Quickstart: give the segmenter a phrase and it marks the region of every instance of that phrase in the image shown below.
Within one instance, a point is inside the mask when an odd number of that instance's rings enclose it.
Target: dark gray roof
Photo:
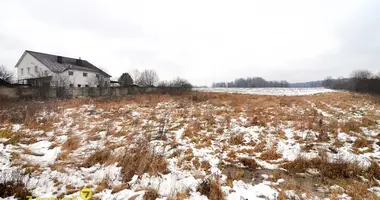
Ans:
[[[102,70],[98,68],[89,62],[85,60],[81,60],[82,63],[81,66],[77,65],[77,60],[78,59],[61,56],[62,58],[62,63],[57,62],[57,55],[55,55],[43,53],[27,50],[24,52],[26,52],[33,56],[34,57],[51,70],[56,73],[62,72],[71,69],[86,71],[97,72],[102,74],[105,76],[111,77],[111,76]]]

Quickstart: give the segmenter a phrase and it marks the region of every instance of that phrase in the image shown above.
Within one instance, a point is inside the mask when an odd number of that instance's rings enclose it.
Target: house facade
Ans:
[[[29,84],[33,86],[37,86],[66,87],[106,87],[110,85],[110,75],[95,66],[86,60],[78,59],[55,55],[37,52],[26,50],[21,57],[15,66],[17,69],[17,75],[18,83]]]

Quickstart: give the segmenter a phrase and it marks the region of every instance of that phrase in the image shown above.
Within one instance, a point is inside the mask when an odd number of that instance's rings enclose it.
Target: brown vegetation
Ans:
[[[165,157],[152,152],[150,148],[148,140],[143,140],[138,142],[134,148],[126,150],[120,160],[118,165],[122,167],[122,171],[123,177],[125,182],[127,182],[135,175],[141,175],[144,173],[148,173],[152,175],[156,175],[168,172],[167,165],[167,161]]]
[[[224,200],[226,199],[225,196],[220,187],[220,181],[218,177],[211,177],[205,180],[198,186],[197,191],[206,196],[211,200]]]

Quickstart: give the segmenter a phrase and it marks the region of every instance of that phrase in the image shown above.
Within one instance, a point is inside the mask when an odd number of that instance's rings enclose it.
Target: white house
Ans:
[[[34,85],[48,84],[49,86],[66,87],[99,87],[108,86],[110,83],[110,75],[95,66],[86,60],[71,58],[43,53],[26,50],[16,64],[18,82]]]

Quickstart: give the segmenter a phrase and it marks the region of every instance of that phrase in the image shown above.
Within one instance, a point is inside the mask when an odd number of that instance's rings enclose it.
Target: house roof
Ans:
[[[78,59],[61,56],[62,58],[62,63],[59,63],[57,59],[58,55],[55,55],[38,52],[27,50],[26,50],[24,54],[28,53],[31,55],[47,67],[52,71],[56,73],[59,73],[68,70],[72,69],[77,70],[86,71],[97,72],[102,74],[105,76],[111,77],[111,76],[102,70],[98,68],[89,62],[85,60],[81,60],[81,65],[77,65],[77,60]]]

